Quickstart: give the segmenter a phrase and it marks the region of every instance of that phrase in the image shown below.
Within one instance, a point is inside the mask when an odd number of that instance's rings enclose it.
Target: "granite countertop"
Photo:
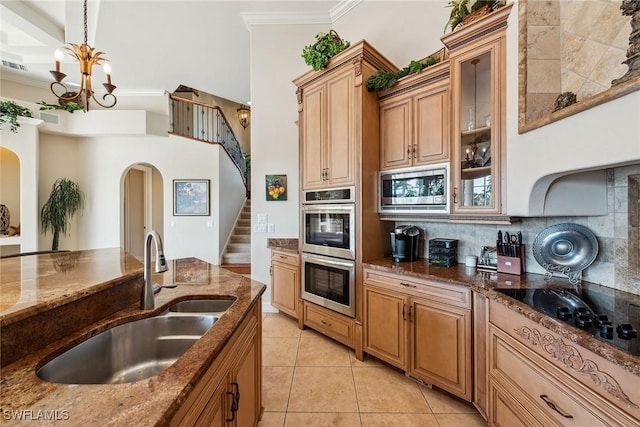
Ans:
[[[545,280],[544,275],[527,273],[521,276],[499,273],[485,272],[459,264],[451,267],[447,267],[430,265],[426,259],[417,261],[396,263],[390,258],[384,258],[363,263],[365,267],[380,271],[414,277],[419,279],[436,280],[442,282],[470,287],[473,291],[478,292],[502,304],[549,329],[570,341],[580,345],[616,364],[622,366],[628,371],[640,377],[640,357],[636,356],[567,323],[545,314],[515,299],[494,290],[497,289],[510,289],[573,288],[567,278],[555,277]],[[640,306],[640,296],[607,288],[615,300],[624,300]],[[587,289],[591,286],[601,286],[583,282],[581,286]]]
[[[298,249],[299,242],[297,238],[269,238],[267,242],[267,246],[269,249],[282,251],[294,254],[298,254],[299,250]]]
[[[237,327],[259,300],[266,287],[265,285],[194,258],[168,261],[169,271],[163,274],[154,274],[154,283],[179,285],[174,289],[163,288],[156,296],[156,309],[143,311],[139,307],[139,295],[125,307],[92,324],[70,333],[64,337],[2,368],[1,377],[0,416],[14,425],[30,425],[37,419],[40,425],[54,424],[56,420],[36,418],[45,413],[63,419],[64,425],[109,425],[118,426],[125,425],[146,426],[167,424],[191,390],[222,350]],[[68,348],[112,326],[164,312],[171,303],[193,297],[212,297],[233,297],[237,300],[204,335],[175,363],[159,375],[133,383],[109,385],[70,385],[51,383],[40,380],[35,373],[37,367]],[[141,284],[142,264],[119,249],[105,249],[93,251],[81,251],[74,268],[65,272],[51,269],[51,256],[39,256],[35,259],[17,258],[23,269],[14,264],[14,259],[0,260],[2,275],[2,300],[5,301],[5,280],[11,284],[6,293],[14,300],[22,277],[22,289],[19,300],[0,312],[0,321],[10,323],[16,319],[31,315],[40,316],[55,324],[58,318],[52,316],[47,319],[46,314],[54,312],[67,301],[81,300],[84,296],[115,282],[120,283],[122,278]],[[19,410],[27,419],[19,422],[11,414]],[[12,345],[20,346],[22,342],[16,342]]]

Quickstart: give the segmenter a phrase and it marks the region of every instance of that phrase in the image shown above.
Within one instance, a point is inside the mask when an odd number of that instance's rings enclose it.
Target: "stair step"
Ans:
[[[234,233],[231,237],[230,239],[230,243],[249,243],[250,245],[251,239],[251,235],[249,234],[238,234]]]
[[[247,226],[246,227],[244,226],[241,227],[237,226],[234,230],[234,234],[245,235],[250,235],[251,231],[251,227]]]
[[[244,227],[249,227],[251,223],[251,220],[249,219],[239,219],[237,222],[237,226]]]
[[[228,253],[223,255],[223,263],[226,264],[236,264],[251,263],[251,256],[250,254],[240,253]]]
[[[227,246],[226,252],[229,253],[247,252],[250,253],[251,248],[250,243],[229,243]]]

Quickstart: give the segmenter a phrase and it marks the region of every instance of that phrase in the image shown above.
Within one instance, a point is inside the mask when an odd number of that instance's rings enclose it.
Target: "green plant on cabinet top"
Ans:
[[[17,130],[20,125],[17,120],[18,116],[33,118],[33,114],[29,108],[23,107],[19,105],[13,101],[0,101],[0,130],[4,123],[10,123],[10,129],[13,133],[17,133]]]
[[[306,45],[303,49],[302,56],[304,59],[306,64],[311,66],[316,72],[326,67],[329,59],[344,50],[350,46],[350,41],[342,40],[334,30],[330,30],[329,33],[318,33],[315,37],[317,41],[312,45]]]

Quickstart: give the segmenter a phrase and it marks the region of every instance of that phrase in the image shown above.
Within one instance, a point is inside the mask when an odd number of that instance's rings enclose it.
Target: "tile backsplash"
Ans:
[[[498,230],[511,233],[522,232],[523,242],[526,246],[526,256],[525,267],[527,272],[544,274],[544,270],[536,261],[532,252],[533,243],[538,233],[550,226],[561,223],[576,223],[586,226],[597,236],[599,251],[594,263],[583,272],[583,280],[640,295],[640,279],[629,277],[629,218],[633,209],[629,210],[628,190],[629,176],[640,174],[640,164],[607,170],[608,214],[603,216],[579,217],[546,217],[524,218],[519,222],[507,226],[497,225],[474,224],[422,223],[410,222],[422,229],[424,238],[420,252],[426,259],[428,255],[427,244],[428,240],[434,238],[447,238],[458,239],[458,262],[463,263],[466,255],[479,255],[483,246],[494,246]],[[397,224],[409,224],[403,222]]]

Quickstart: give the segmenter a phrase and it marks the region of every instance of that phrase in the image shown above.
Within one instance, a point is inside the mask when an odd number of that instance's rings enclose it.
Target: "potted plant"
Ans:
[[[23,107],[19,105],[13,101],[0,101],[0,130],[4,123],[10,123],[10,129],[13,133],[17,133],[17,129],[20,125],[16,119],[20,116],[33,118],[33,114],[29,108]]]
[[[507,0],[450,0],[448,6],[453,8],[445,28],[450,27],[452,31],[458,27],[469,22],[472,22],[476,16],[478,17],[483,16],[505,5]]]
[[[316,42],[312,45],[308,45],[303,48],[302,56],[304,59],[306,64],[311,66],[316,72],[326,67],[329,59],[349,47],[351,42],[342,40],[334,30],[330,30],[329,33],[319,33],[315,36]]]
[[[84,201],[84,195],[80,189],[78,184],[66,178],[59,178],[54,182],[49,199],[44,205],[41,211],[41,223],[42,231],[45,235],[48,230],[52,231],[53,235],[52,250],[58,250],[59,246],[59,238],[60,232],[67,234],[70,220],[77,211],[83,207]]]

